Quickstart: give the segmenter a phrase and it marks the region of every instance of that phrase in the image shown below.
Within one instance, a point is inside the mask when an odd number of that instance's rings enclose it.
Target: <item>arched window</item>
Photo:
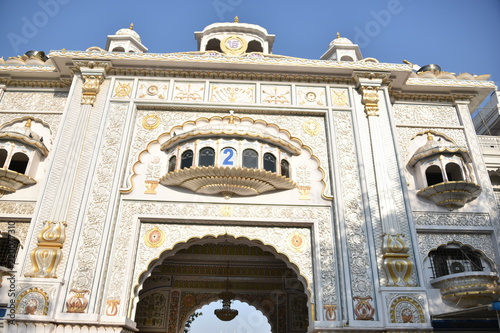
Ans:
[[[345,55],[341,57],[340,61],[353,61],[353,58],[349,56]]]
[[[253,40],[248,43],[248,44],[246,52],[248,53],[255,52],[263,52],[263,48],[260,42],[256,40]]]
[[[111,51],[114,52],[125,52],[125,49],[122,47],[116,47]]]
[[[25,173],[28,165],[29,160],[28,156],[23,153],[17,152],[12,157],[9,167],[9,169],[17,172],[23,174]]]
[[[216,38],[213,38],[207,42],[205,49],[207,51],[217,51],[222,53],[222,50],[220,46],[220,40]]]
[[[168,167],[168,172],[170,172],[175,171],[176,165],[176,156],[172,156],[169,160]]]
[[[437,249],[430,252],[429,254],[432,270],[435,278],[451,274],[475,271],[483,271],[484,268],[482,264],[480,253],[464,246],[459,247],[458,245],[442,246]]]
[[[268,171],[272,172],[276,172],[276,159],[274,155],[270,153],[265,153],[264,156],[263,165],[265,170]]]
[[[20,243],[18,239],[9,235],[1,235],[0,240],[0,266],[5,267],[9,269],[13,269],[15,262]]]
[[[446,172],[448,180],[449,181],[462,181],[464,180],[460,166],[455,163],[448,163],[446,166]]]
[[[434,165],[433,165],[428,168],[427,168],[425,173],[426,175],[427,182],[427,186],[435,185],[436,184],[444,182],[440,166]]]
[[[7,157],[8,154],[6,150],[4,149],[0,149],[0,168],[3,168],[5,164]]]
[[[209,147],[205,147],[200,150],[199,161],[198,165],[201,166],[214,166],[215,162],[215,153],[214,149]]]
[[[281,162],[281,175],[286,177],[289,178],[290,178],[290,166],[288,161],[284,159],[282,159]]]
[[[193,164],[193,154],[192,150],[188,150],[184,152],[181,157],[181,164],[180,169],[188,168],[192,166]]]
[[[251,149],[245,149],[243,152],[242,158],[243,162],[242,160],[243,167],[252,168],[258,168],[258,154],[255,150]]]

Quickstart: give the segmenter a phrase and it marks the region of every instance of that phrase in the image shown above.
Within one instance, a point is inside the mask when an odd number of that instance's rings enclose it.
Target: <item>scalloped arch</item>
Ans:
[[[151,259],[144,265],[145,269],[138,275],[138,280],[133,282],[131,302],[129,306],[130,311],[136,307],[139,300],[138,294],[142,288],[145,281],[151,275],[154,268],[160,265],[167,258],[175,255],[181,250],[186,249],[193,245],[197,245],[209,243],[221,243],[230,240],[234,240],[240,244],[244,244],[250,246],[257,246],[263,250],[271,253],[275,258],[284,262],[288,268],[292,269],[297,276],[297,278],[302,284],[306,295],[309,302],[312,302],[312,294],[309,283],[305,277],[301,275],[300,270],[296,264],[290,260],[288,256],[277,249],[271,244],[266,244],[257,239],[251,239],[247,237],[236,237],[228,233],[224,234],[209,234],[199,237],[192,237],[186,240],[176,242],[170,249],[166,249],[157,256]],[[132,313],[136,310],[130,312]]]
[[[138,153],[136,161],[131,166],[132,171],[128,178],[129,187],[120,190],[121,193],[129,193],[133,191],[134,187],[134,179],[138,174],[136,167],[141,164],[141,158],[143,158],[144,154],[148,153],[152,145],[157,144],[161,145],[164,142],[173,136],[176,131],[180,131],[190,126],[195,127],[202,122],[208,124],[212,121],[220,121],[221,123],[226,120],[230,120],[231,117],[239,119],[241,123],[250,122],[259,126],[263,126],[271,128],[278,132],[286,135],[290,141],[296,142],[301,148],[309,153],[310,157],[317,165],[318,170],[321,172],[321,183],[323,187],[321,195],[323,199],[332,200],[333,197],[325,194],[327,189],[327,173],[323,168],[320,160],[314,153],[311,147],[305,145],[301,139],[293,136],[287,129],[280,128],[277,124],[269,123],[262,119],[255,119],[246,116],[242,117],[227,115],[229,116],[214,116],[209,118],[205,117],[200,117],[195,120],[189,120],[180,125],[174,125],[169,131],[161,133],[156,139],[149,142],[146,146],[146,148]]]

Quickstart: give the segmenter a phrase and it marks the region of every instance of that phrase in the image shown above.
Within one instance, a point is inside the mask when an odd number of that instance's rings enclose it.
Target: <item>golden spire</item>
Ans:
[[[134,26],[134,23],[131,23],[129,27],[130,30],[133,30]]]
[[[239,23],[239,20],[238,16],[235,16],[234,21],[234,23]]]
[[[427,137],[428,141],[432,141],[434,138],[434,137],[430,131],[427,132]]]
[[[229,124],[234,124],[234,111],[232,110],[229,111],[230,115]]]
[[[341,38],[341,36],[339,32],[336,33],[336,38]]]
[[[32,119],[30,118],[28,118],[26,123],[25,126],[26,127],[30,128],[31,127]]]

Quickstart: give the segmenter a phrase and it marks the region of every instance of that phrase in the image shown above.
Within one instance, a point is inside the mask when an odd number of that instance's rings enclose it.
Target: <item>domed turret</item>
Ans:
[[[142,44],[140,36],[137,32],[133,30],[134,25],[132,24],[127,28],[120,29],[113,35],[108,35],[107,40],[106,50],[112,52],[133,52],[142,53],[147,52],[148,49]]]
[[[321,59],[324,60],[350,61],[358,61],[362,59],[362,56],[358,46],[351,41],[347,38],[339,36],[341,35],[338,32],[336,38],[330,42],[328,50],[322,55]]]
[[[195,32],[195,37],[198,42],[198,51],[214,51],[226,54],[232,56],[237,56],[250,53],[259,53],[268,54],[272,53],[272,48],[274,41],[275,35],[268,34],[267,30],[255,24],[240,23],[237,16],[233,22],[215,23],[208,26],[202,31]]]

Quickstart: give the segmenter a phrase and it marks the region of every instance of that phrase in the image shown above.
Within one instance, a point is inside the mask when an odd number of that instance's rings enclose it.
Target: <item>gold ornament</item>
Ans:
[[[160,246],[164,243],[166,237],[164,232],[156,227],[152,229],[148,230],[144,236],[144,240],[147,246],[151,248],[156,248]]]
[[[160,117],[156,115],[152,114],[145,116],[142,121],[142,125],[145,129],[150,130],[156,129],[160,124]]]

